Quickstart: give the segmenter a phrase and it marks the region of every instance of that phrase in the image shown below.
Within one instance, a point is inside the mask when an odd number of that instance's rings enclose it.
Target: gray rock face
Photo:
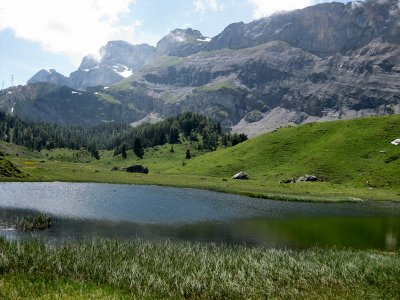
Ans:
[[[154,108],[162,117],[188,110],[206,114],[227,127],[234,125],[253,111],[259,112],[259,118],[278,108],[297,112],[297,116],[290,117],[297,123],[301,123],[309,117],[323,118],[329,115],[339,119],[350,111],[371,110],[372,114],[383,114],[388,113],[400,104],[400,83],[398,79],[400,68],[400,45],[390,44],[378,39],[361,48],[349,51],[344,55],[337,54],[323,58],[281,41],[274,41],[251,48],[234,50],[228,49],[196,54],[175,60],[155,62],[139,72],[137,81],[132,81],[132,86],[141,86],[140,92],[145,94],[157,103]],[[131,99],[135,92],[131,90]]]
[[[48,69],[50,70],[43,69],[39,71],[32,77],[32,78],[28,80],[27,84],[31,84],[39,82],[46,82],[61,86],[65,85],[69,86],[69,79],[63,75],[59,73],[54,69]]]
[[[97,85],[107,86],[117,82],[133,74],[133,72],[138,70],[143,66],[149,63],[153,60],[154,49],[155,48],[146,44],[134,45],[124,41],[110,41],[105,46],[100,49],[100,54],[101,58],[97,60],[92,56],[88,56],[84,57],[78,70],[70,74],[70,87],[78,89],[84,90],[88,87],[99,86]]]
[[[237,23],[229,25],[224,31],[212,39],[207,46],[208,51],[226,48],[239,49],[259,45],[267,42],[279,40],[288,42],[293,46],[322,57],[330,56],[336,53],[344,54],[349,50],[360,48],[366,45],[376,38],[382,38],[385,42],[400,43],[399,27],[400,11],[397,0],[371,0],[363,2],[351,2],[347,4],[337,3],[326,3],[313,6],[300,10],[277,14],[247,24]]]
[[[99,67],[95,67],[91,69],[78,70],[70,74],[70,82],[69,86],[76,89],[80,90],[84,90],[89,87],[100,86],[107,86],[122,80],[124,77],[117,73],[114,68],[106,66]]]
[[[155,52],[155,56],[158,57],[165,55],[170,56],[187,56],[194,53],[201,51],[210,39],[202,35],[199,31],[189,28],[187,29],[176,29],[172,31],[167,35],[160,40],[157,44]]]
[[[87,56],[83,59],[81,64],[78,70],[90,69],[103,65],[111,67],[121,65],[119,66],[124,66],[131,70],[137,71],[143,66],[153,61],[153,55],[155,48],[146,44],[133,45],[127,42],[123,41],[110,41],[104,46],[100,50],[101,59],[97,61],[91,56]]]

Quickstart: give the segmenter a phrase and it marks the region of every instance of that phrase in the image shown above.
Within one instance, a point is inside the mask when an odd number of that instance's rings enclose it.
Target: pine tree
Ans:
[[[191,159],[191,156],[190,149],[187,149],[186,152],[186,159]]]
[[[121,150],[121,155],[125,160],[127,157],[127,147],[125,143],[123,145],[122,143]]]
[[[141,139],[137,137],[138,138],[135,138],[133,146],[133,151],[136,155],[137,157],[142,158],[143,158],[144,152],[143,145]]]

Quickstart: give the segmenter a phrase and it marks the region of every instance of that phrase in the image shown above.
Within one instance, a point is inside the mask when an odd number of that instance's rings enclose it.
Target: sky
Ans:
[[[12,76],[14,85],[23,84],[40,69],[48,69],[53,68],[67,76],[79,67],[82,57],[88,54],[96,55],[101,47],[111,40],[124,40],[133,44],[146,43],[155,46],[157,42],[170,31],[176,28],[191,28],[199,30],[205,36],[212,37],[218,34],[229,24],[242,21],[246,23],[272,14],[279,11],[285,11],[302,8],[319,3],[331,1],[316,0],[160,0],[0,0],[0,89],[10,86]]]

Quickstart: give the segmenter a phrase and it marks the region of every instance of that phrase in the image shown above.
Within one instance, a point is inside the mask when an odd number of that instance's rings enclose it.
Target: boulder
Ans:
[[[237,179],[246,180],[250,178],[248,174],[244,172],[240,172],[236,174],[231,178],[233,179]]]
[[[312,175],[307,175],[307,174],[303,176],[302,176],[299,178],[298,178],[296,182],[303,182],[312,181],[316,181],[318,180],[316,176]]]
[[[126,168],[126,172],[135,173],[141,173],[148,174],[149,171],[148,168],[139,164],[135,164]]]
[[[400,145],[400,139],[396,139],[392,141],[391,144],[396,146]]]

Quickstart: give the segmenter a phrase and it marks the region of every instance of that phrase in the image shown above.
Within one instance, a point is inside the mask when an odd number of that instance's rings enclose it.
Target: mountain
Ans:
[[[273,41],[285,41],[293,46],[321,57],[331,56],[337,53],[344,54],[348,51],[360,48],[370,43],[372,39],[381,38],[386,42],[400,44],[399,24],[399,12],[400,8],[398,0],[368,0],[364,2],[357,1],[345,4],[339,3],[326,3],[308,7],[304,9],[281,13],[246,24],[242,23],[231,24],[222,32],[211,40],[207,46],[207,50],[216,50],[226,48],[237,49],[250,47]]]
[[[69,83],[69,79],[63,75],[59,73],[54,69],[43,69],[39,71],[33,76],[33,77],[28,80],[27,84],[31,84],[39,82],[45,82],[50,83],[61,86],[70,84]]]
[[[97,60],[92,56],[88,56],[84,57],[78,70],[70,74],[70,86],[76,89],[85,90],[86,88],[100,85],[105,86],[115,83],[133,74],[133,72],[138,70],[143,66],[151,62],[153,58],[154,47],[145,44],[137,45],[131,45],[130,43],[123,41],[111,41],[99,50],[101,59]]]
[[[122,122],[126,123],[146,117],[146,113],[142,112],[143,108],[139,104],[137,108],[131,103],[127,103],[113,99],[111,96],[102,93],[103,88],[97,90],[85,91],[80,91],[64,86],[58,86],[47,83],[36,83],[28,85],[15,87],[0,91],[0,110],[9,113],[16,115],[24,120],[35,121],[34,120],[67,125],[86,125],[99,124],[105,122]],[[152,106],[144,108],[147,111],[152,110]]]
[[[251,128],[251,123],[258,123],[258,128],[276,113],[293,112],[293,116],[288,119],[283,118],[274,125],[267,122],[266,130],[272,130],[286,123],[299,123],[321,119],[337,119],[371,114],[399,112],[400,92],[400,49],[398,45],[386,43],[381,40],[373,40],[370,44],[346,54],[322,58],[282,41],[269,42],[252,48],[234,50],[230,49],[199,53],[186,57],[163,57],[142,69],[134,78],[130,78],[112,87],[106,92],[118,99],[127,97],[155,102],[155,112],[165,116],[187,110],[201,112],[220,122],[227,127],[245,123]],[[241,129],[253,136],[243,125]]]
[[[110,42],[102,50],[102,57],[99,62],[89,56],[85,58],[76,74],[71,74],[70,80],[76,77],[73,87],[80,89],[107,81],[116,83],[106,88],[87,88],[87,92],[99,106],[104,100],[119,105],[120,115],[117,110],[106,118],[99,116],[90,118],[93,122],[112,121],[122,121],[136,122],[150,114],[155,114],[165,117],[185,111],[199,112],[211,117],[223,125],[246,133],[251,136],[275,129],[283,125],[382,114],[400,113],[400,8],[398,0],[371,0],[364,2],[342,3],[325,3],[299,10],[276,14],[247,24],[241,23],[232,24],[210,40],[194,29],[176,29],[160,40],[155,49],[145,45],[136,52],[132,50],[135,46],[122,42]],[[122,80],[121,72],[129,72],[134,69],[134,75]],[[4,92],[0,97],[0,109],[8,95]],[[147,59],[139,59],[139,53],[146,53]],[[65,117],[60,116],[60,122],[69,122]],[[135,67],[132,62],[141,62]],[[127,113],[122,110],[130,107]],[[35,94],[39,100],[41,95]],[[97,114],[96,108],[92,113]]]
[[[88,87],[92,87],[101,85],[106,86],[117,82],[131,75],[135,71],[139,70],[143,66],[151,62],[153,58],[155,48],[146,44],[134,45],[124,41],[110,41],[104,46],[99,51],[100,58],[98,59],[91,55],[84,57],[78,70],[70,74],[69,78],[57,73],[54,69],[48,70],[42,70],[35,74],[28,82],[28,84],[42,82],[51,83],[62,86],[64,85],[74,89],[84,90]]]
[[[157,44],[155,52],[155,56],[158,57],[165,55],[170,56],[187,56],[192,54],[203,50],[207,44],[211,39],[202,35],[200,31],[189,28],[187,29],[176,29],[172,31],[167,35],[160,40]]]

